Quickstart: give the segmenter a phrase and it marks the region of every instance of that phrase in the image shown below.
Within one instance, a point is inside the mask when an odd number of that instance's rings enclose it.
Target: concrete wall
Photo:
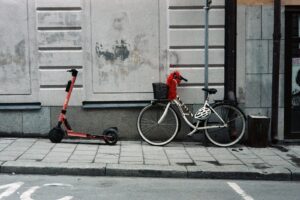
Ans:
[[[273,5],[269,4],[263,5],[247,5],[239,4],[237,12],[237,63],[237,88],[239,101],[244,104],[246,114],[271,116],[272,90],[273,42]],[[284,123],[283,125],[284,113],[284,39],[281,43],[280,72],[279,95],[279,116],[278,125],[279,139],[282,140],[284,136]],[[284,7],[282,7],[282,31],[281,29],[282,39],[284,38]]]

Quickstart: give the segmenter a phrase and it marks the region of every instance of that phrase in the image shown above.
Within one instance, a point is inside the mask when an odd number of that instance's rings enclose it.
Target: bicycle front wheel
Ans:
[[[163,114],[166,108],[166,104],[160,103],[155,103],[149,105],[142,109],[138,117],[137,121],[137,125],[138,131],[143,140],[152,145],[158,146],[162,146],[167,144],[173,140],[176,136],[178,132],[179,128],[179,122],[177,114],[171,106],[169,107],[166,115],[163,121],[159,125],[158,122]]]
[[[238,108],[232,105],[226,104],[218,104],[211,107],[216,111],[211,113],[211,114],[204,124],[207,129],[205,129],[205,133],[208,139],[214,144],[218,146],[225,147],[231,146],[239,142],[242,138],[245,132],[246,121],[245,120],[245,116],[242,111]],[[224,124],[220,118],[225,122],[225,127],[211,128],[209,126],[224,126]]]

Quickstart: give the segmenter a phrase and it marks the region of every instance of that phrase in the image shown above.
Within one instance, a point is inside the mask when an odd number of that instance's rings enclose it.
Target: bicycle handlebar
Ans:
[[[180,75],[179,79],[182,80],[186,81],[187,83],[188,81],[189,80],[185,78]],[[175,73],[173,79],[176,79],[177,78],[176,75]]]
[[[179,79],[181,80],[185,80],[183,81],[188,82],[188,79],[185,78],[180,75]],[[176,79],[177,78],[177,74],[176,76],[175,72],[173,78]],[[170,66],[171,68],[176,66],[171,64]]]
[[[181,76],[180,79],[186,81],[184,82],[188,82],[189,81],[185,78]]]

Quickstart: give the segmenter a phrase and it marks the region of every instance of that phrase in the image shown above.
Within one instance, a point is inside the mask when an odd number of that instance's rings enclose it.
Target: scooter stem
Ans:
[[[69,91],[66,92],[68,92],[63,106],[63,110],[66,110],[68,106],[69,101],[71,96],[71,94],[73,90],[77,76],[78,72],[76,69],[71,69],[73,70],[69,70],[68,72],[72,72],[72,76],[71,83],[69,87]],[[66,89],[67,91],[67,88]]]
[[[72,73],[72,78],[68,83],[66,87],[66,91],[68,92],[65,99],[61,113],[59,117],[59,122],[61,122],[61,123],[65,121],[65,116],[66,112],[69,102],[75,83],[78,72],[76,69],[71,69],[73,70],[69,70],[67,71]]]

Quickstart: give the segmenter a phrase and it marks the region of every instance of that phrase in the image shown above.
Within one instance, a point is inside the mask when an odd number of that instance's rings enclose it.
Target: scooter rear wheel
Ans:
[[[57,143],[61,142],[61,141],[63,138],[65,134],[65,132],[62,128],[56,127],[55,127],[51,130],[50,131],[48,135],[49,138],[52,143]]]
[[[104,139],[105,143],[109,145],[115,145],[117,143],[118,139],[118,135],[116,131],[112,130],[109,130],[105,132],[104,135],[105,136],[109,136],[109,137]]]

